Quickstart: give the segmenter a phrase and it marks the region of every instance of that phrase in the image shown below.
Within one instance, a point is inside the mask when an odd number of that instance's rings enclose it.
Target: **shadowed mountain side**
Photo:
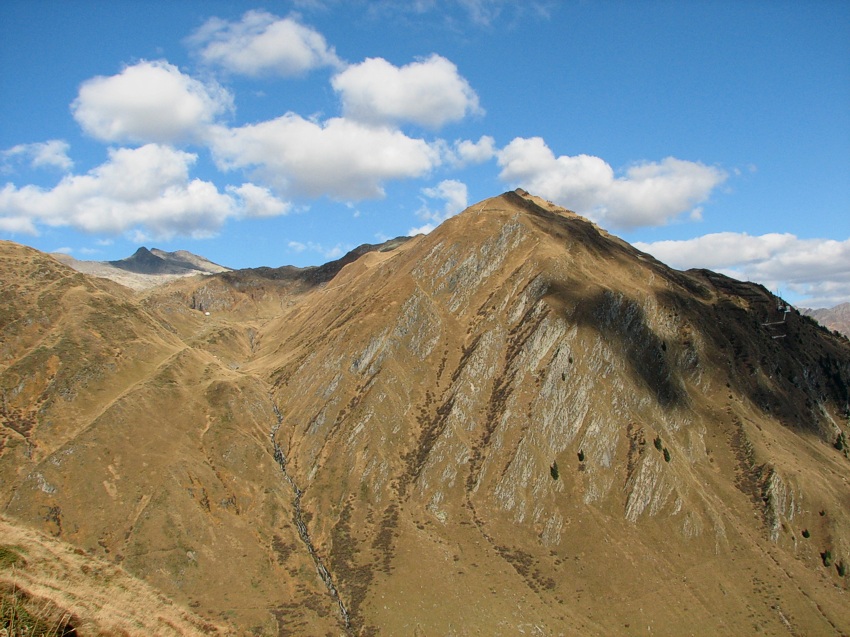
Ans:
[[[170,263],[163,258],[154,254],[145,247],[140,247],[132,256],[125,259],[114,261],[109,261],[108,264],[120,269],[142,274],[171,274],[184,273],[188,270],[195,274],[195,268],[187,267],[182,263],[176,264]]]
[[[248,326],[251,333],[256,334],[256,327],[264,321],[277,316],[300,301],[304,294],[317,287],[327,284],[346,266],[369,254],[385,255],[410,241],[410,237],[400,237],[380,244],[362,244],[339,259],[320,266],[301,268],[293,266],[250,268],[202,277],[187,278],[154,288],[144,294],[144,305],[154,311],[176,331],[182,331],[184,321],[191,325],[197,318],[195,312],[226,312],[229,317],[249,321],[261,321]]]
[[[276,268],[264,267],[235,270],[223,275],[222,278],[235,284],[240,281],[250,280],[254,277],[260,277],[265,279],[302,282],[310,286],[326,283],[332,279],[348,264],[371,252],[387,252],[393,250],[408,241],[411,237],[398,237],[379,244],[363,244],[347,253],[342,257],[319,266],[311,266],[300,268],[293,266],[284,266]]]
[[[1,294],[25,300],[4,311],[0,469],[0,503],[7,514],[122,566],[204,617],[229,624],[240,634],[467,634],[514,635],[846,634],[850,629],[846,598],[850,557],[847,425],[850,350],[846,342],[796,314],[759,286],[701,271],[677,272],[578,216],[520,190],[477,203],[431,232],[380,251],[368,246],[321,273],[284,270],[248,271],[177,281],[140,295],[75,274],[33,251],[6,246]]]

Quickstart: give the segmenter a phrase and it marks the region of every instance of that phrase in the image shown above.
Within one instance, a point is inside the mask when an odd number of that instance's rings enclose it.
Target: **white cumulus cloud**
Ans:
[[[100,140],[109,142],[168,143],[196,139],[220,115],[233,109],[233,98],[229,92],[214,83],[203,83],[183,73],[175,66],[165,61],[143,61],[125,68],[118,75],[94,77],[84,82],[71,106],[74,117],[87,133]]]
[[[637,248],[678,269],[705,268],[715,270],[742,280],[756,281],[773,290],[789,291],[803,298],[802,304],[817,306],[832,305],[850,300],[850,239],[843,241],[827,239],[802,239],[790,233],[771,233],[755,236],[744,233],[720,232],[686,240],[671,240],[648,243],[634,243]]]
[[[112,149],[106,162],[82,175],[66,175],[52,190],[30,185],[19,188],[8,182],[0,192],[0,229],[37,234],[39,225],[58,227],[69,226],[86,232],[112,234],[142,229],[158,238],[168,238],[178,235],[197,237],[211,236],[231,217],[281,214],[286,211],[286,205],[275,200],[271,193],[250,184],[230,189],[231,193],[221,193],[213,183],[189,178],[189,168],[197,159],[196,155],[155,144],[150,144],[134,149]]]
[[[451,61],[437,54],[398,68],[383,58],[369,58],[358,64],[352,65],[332,78],[332,86],[341,96],[345,116],[363,122],[374,124],[394,124],[409,122],[429,128],[436,129],[450,122],[461,120],[468,114],[481,113],[478,96]]]
[[[556,156],[540,137],[528,138],[516,138],[498,153],[498,162],[501,168],[500,177],[504,182],[520,186],[531,192],[578,212],[602,224],[620,228],[664,225],[686,212],[697,218],[701,212],[698,207],[727,176],[722,170],[699,163],[669,157],[659,162],[646,162],[629,167],[624,174],[618,176],[609,164],[600,158],[588,155]]]
[[[70,170],[73,166],[73,162],[68,155],[69,144],[63,140],[54,139],[46,141],[27,144],[19,144],[8,149],[0,152],[0,156],[4,173],[13,171],[11,164],[15,161],[27,161],[32,168],[51,167],[66,171]]]
[[[342,63],[320,33],[292,18],[281,18],[265,11],[253,10],[245,13],[239,22],[231,22],[215,18],[210,19],[195,32],[188,40],[189,45],[197,49],[198,54],[205,63],[218,66],[232,73],[250,76],[272,75],[295,76],[320,67],[341,67]]]
[[[429,222],[421,226],[412,228],[407,232],[411,236],[431,233],[439,224],[462,211],[468,207],[468,190],[465,184],[456,180],[444,180],[435,187],[422,189],[421,193],[430,199],[444,202],[442,209],[434,210],[425,203],[416,213],[420,218]]]
[[[243,168],[253,169],[256,179],[287,195],[316,197],[326,195],[335,200],[350,201],[383,197],[383,185],[384,181],[424,176],[442,161],[439,146],[409,137],[394,128],[368,126],[343,118],[333,118],[324,122],[313,122],[291,112],[275,119],[233,129],[217,128],[211,138],[211,146],[216,163],[224,170]]]

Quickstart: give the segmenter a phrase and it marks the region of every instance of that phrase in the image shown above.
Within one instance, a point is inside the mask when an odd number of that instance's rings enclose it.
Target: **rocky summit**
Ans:
[[[477,203],[425,236],[362,248],[327,270],[263,269],[182,277],[140,292],[72,270],[44,254],[10,243],[0,243],[0,503],[0,581],[35,606],[43,599],[65,610],[78,634],[431,635],[821,635],[850,633],[850,499],[848,445],[850,346],[845,338],[823,328],[763,288],[707,271],[675,271],[579,216],[520,190]],[[133,583],[145,617],[114,626],[68,591],[90,591],[94,600],[117,581]],[[52,575],[34,547],[64,555],[65,576]]]

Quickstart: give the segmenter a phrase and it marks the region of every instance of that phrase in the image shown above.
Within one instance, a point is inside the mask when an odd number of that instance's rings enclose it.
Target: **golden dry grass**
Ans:
[[[205,621],[177,605],[150,586],[130,575],[120,567],[91,556],[80,550],[49,536],[21,525],[4,516],[0,516],[0,589],[3,629],[10,635],[111,635],[131,637],[154,635],[193,636],[228,634],[223,628]]]

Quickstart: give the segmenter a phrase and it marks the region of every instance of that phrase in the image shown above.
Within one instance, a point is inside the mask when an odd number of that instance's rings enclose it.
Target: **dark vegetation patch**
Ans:
[[[738,417],[733,415],[733,431],[730,437],[730,446],[736,458],[735,485],[741,492],[748,496],[756,508],[763,509],[765,475],[765,466],[756,464],[754,449],[746,434],[742,423]]]
[[[5,399],[0,404],[0,426],[7,427],[27,439],[28,439],[32,430],[35,426],[37,421],[35,412],[9,406]]]
[[[627,436],[629,443],[627,462],[626,483],[631,479],[636,469],[640,456],[642,456],[646,448],[646,441],[643,427],[631,422],[627,425]],[[580,452],[579,462],[583,461],[583,453]]]
[[[47,530],[56,537],[60,537],[62,534],[62,514],[61,507],[57,506],[45,506],[40,508],[45,512],[43,513],[42,520],[48,524]]]
[[[408,486],[412,484],[418,479],[427,458],[436,442],[445,430],[449,416],[454,404],[454,395],[450,396],[443,404],[438,407],[435,414],[429,417],[429,407],[433,398],[430,393],[426,391],[426,404],[420,408],[420,412],[417,418],[421,428],[418,440],[414,449],[404,454],[403,459],[406,464],[405,472],[398,480],[398,493],[401,498],[405,497]]]
[[[17,547],[9,545],[0,545],[0,569],[22,566],[26,564],[26,561],[23,556],[21,550]]]
[[[399,517],[399,511],[397,503],[392,503],[385,509],[379,530],[373,541],[372,547],[378,552],[380,560],[382,573],[390,574],[392,570],[391,566],[391,562],[394,555],[394,540],[398,534],[397,530]]]
[[[297,551],[297,545],[290,543],[286,543],[279,535],[275,534],[273,537],[271,545],[272,549],[276,555],[278,564],[283,565],[288,561],[289,557]]]
[[[358,558],[361,552],[358,541],[353,537],[352,532],[354,525],[352,521],[352,500],[349,499],[341,511],[338,519],[331,532],[332,539],[331,566],[338,583],[348,602],[347,606],[351,628],[356,632],[363,626],[362,606],[373,578],[373,568],[372,563],[358,564]]]
[[[514,389],[514,382],[517,372],[514,363],[526,342],[536,331],[548,313],[540,311],[538,316],[533,316],[537,309],[536,305],[528,309],[521,319],[508,333],[506,353],[502,371],[494,381],[482,434],[480,438],[474,445],[471,451],[469,463],[470,471],[466,481],[466,488],[468,492],[472,491],[479,477],[485,454],[491,439],[506,408],[507,402]]]
[[[539,567],[539,562],[528,553],[519,549],[512,549],[506,546],[500,545],[494,545],[495,549],[502,558],[506,560],[523,579],[528,587],[536,593],[546,590],[553,590],[557,587],[554,579],[544,574]]]

